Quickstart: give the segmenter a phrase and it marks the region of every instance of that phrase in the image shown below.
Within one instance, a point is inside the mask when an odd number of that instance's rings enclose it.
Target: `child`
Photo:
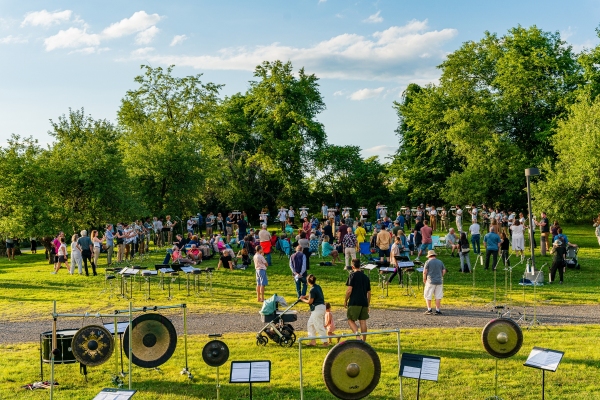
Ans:
[[[331,310],[331,306],[330,303],[326,302],[325,324],[326,332],[327,330],[327,335],[330,336],[335,335],[335,324]],[[338,344],[340,342],[340,338],[338,336],[337,340]],[[332,338],[329,339],[329,344],[333,343],[332,342]]]
[[[237,257],[240,258],[241,256],[242,264],[244,269],[251,265],[251,259],[248,252],[246,248],[242,249],[238,252]]]

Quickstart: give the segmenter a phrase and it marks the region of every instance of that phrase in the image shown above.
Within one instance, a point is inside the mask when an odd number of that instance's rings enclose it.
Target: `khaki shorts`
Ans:
[[[424,291],[424,298],[427,300],[432,300],[433,296],[437,300],[441,300],[443,297],[443,284],[435,285],[428,283],[426,283]]]
[[[367,320],[369,317],[368,311],[368,307],[358,306],[348,306],[347,313],[347,319],[352,321],[356,321]]]

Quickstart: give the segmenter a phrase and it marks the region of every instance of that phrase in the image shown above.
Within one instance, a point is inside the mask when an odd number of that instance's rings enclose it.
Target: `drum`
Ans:
[[[58,364],[63,364],[76,363],[77,361],[73,354],[71,346],[73,337],[77,333],[78,329],[70,329],[66,330],[58,330],[56,331],[58,355],[55,355],[54,363]],[[52,339],[52,331],[41,333],[40,337],[42,352],[42,361],[45,363],[51,363]]]

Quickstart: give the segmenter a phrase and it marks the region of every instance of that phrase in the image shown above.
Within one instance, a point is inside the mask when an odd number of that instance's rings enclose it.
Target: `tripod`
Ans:
[[[501,259],[498,259],[495,266],[494,267],[494,285],[493,298],[492,302],[489,303],[484,306],[492,306],[491,312],[496,312],[499,314],[501,314],[500,310],[504,309],[506,307],[503,305],[498,305],[497,302],[496,298],[497,290],[497,267]]]
[[[507,312],[502,315],[505,316],[511,317],[512,300],[511,296],[512,290],[512,269],[523,263],[523,259],[517,263],[513,266],[508,265],[508,267],[505,262],[505,300],[507,303]],[[508,280],[509,282],[507,286],[507,270],[509,275]],[[507,261],[511,258],[509,257]]]
[[[478,260],[479,261],[481,266],[483,266],[483,257],[481,253],[478,253],[475,261],[472,267],[472,276],[473,280],[472,287],[472,294],[471,303],[473,304],[476,299],[482,299],[478,297],[476,295],[476,287],[475,272],[477,264]],[[468,258],[468,253],[467,256]]]

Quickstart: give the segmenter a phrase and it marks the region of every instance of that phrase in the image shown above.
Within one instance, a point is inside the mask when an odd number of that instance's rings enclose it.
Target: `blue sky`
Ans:
[[[264,60],[290,60],[296,69],[302,67],[318,76],[327,110],[319,116],[331,143],[359,145],[365,155],[387,156],[397,148],[397,117],[392,106],[409,82],[436,82],[440,73],[436,68],[447,54],[457,49],[465,41],[480,39],[485,30],[502,34],[512,27],[536,25],[546,31],[558,31],[577,50],[598,44],[594,29],[600,24],[600,1],[594,1],[400,1],[287,0],[275,1],[169,1],[0,1],[0,143],[5,143],[12,133],[35,137],[42,143],[49,143],[49,119],[56,119],[70,108],[83,108],[94,117],[114,120],[124,92],[136,87],[133,78],[140,73],[140,64],[157,66],[176,65],[175,74],[182,76],[203,73],[203,80],[225,85],[222,96],[246,91],[255,65]]]

